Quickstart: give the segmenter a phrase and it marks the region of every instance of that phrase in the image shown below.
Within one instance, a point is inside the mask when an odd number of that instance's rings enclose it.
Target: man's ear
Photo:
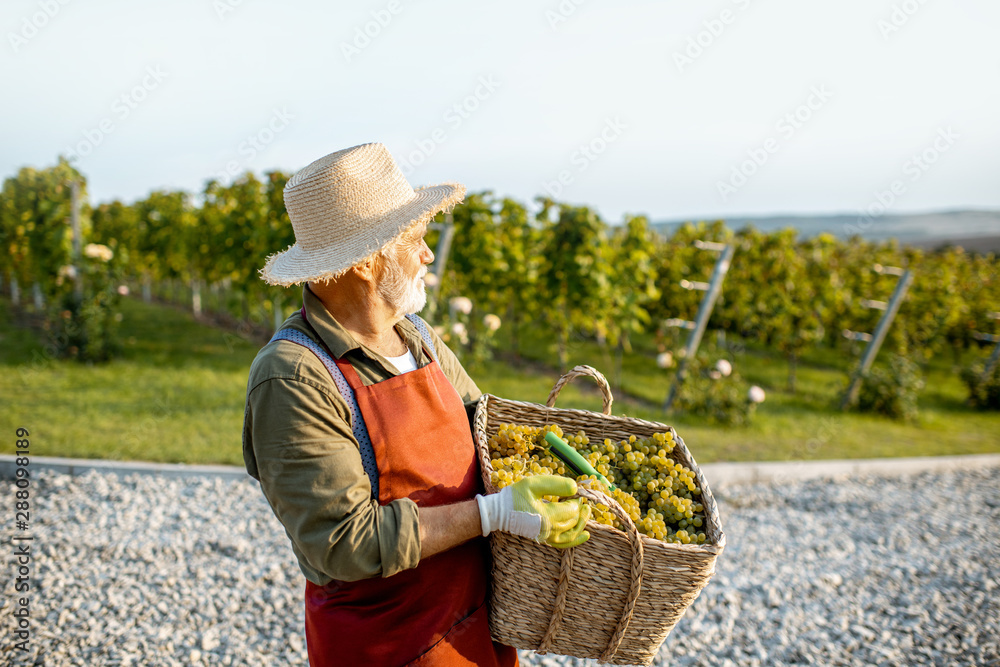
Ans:
[[[374,282],[376,277],[376,268],[374,260],[368,258],[368,260],[351,268],[351,270],[356,274],[356,276],[368,282]]]

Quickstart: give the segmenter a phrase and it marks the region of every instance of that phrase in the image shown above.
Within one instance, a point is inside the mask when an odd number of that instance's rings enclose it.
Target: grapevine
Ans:
[[[618,488],[612,490],[593,476],[579,475],[575,481],[598,489],[613,497],[629,515],[639,532],[655,539],[677,544],[703,544],[707,538],[703,531],[706,521],[701,495],[694,472],[669,457],[675,447],[672,432],[658,432],[642,440],[633,435],[626,440],[593,442],[582,430],[567,436],[557,424],[538,427],[515,424],[501,424],[496,434],[488,440],[492,466],[491,483],[500,489],[531,475],[545,474],[574,476],[562,461],[548,451],[544,441],[545,434],[551,431],[576,449],[593,467]],[[590,503],[591,520],[621,530],[625,527],[605,504]],[[545,497],[550,501],[558,501],[558,497]]]

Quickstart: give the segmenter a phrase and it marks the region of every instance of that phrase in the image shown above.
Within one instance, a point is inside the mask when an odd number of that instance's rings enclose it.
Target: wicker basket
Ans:
[[[589,366],[578,366],[559,379],[544,406],[483,395],[476,409],[474,429],[486,493],[497,492],[490,479],[492,468],[487,440],[506,422],[539,427],[556,423],[568,434],[583,429],[591,439],[619,441],[633,434],[642,439],[656,432],[671,431],[676,444],[670,457],[695,472],[706,516],[706,542],[700,545],[668,543],[641,535],[619,503],[599,491],[579,487],[579,495],[609,506],[627,528],[625,532],[591,521],[586,525],[591,538],[580,546],[562,550],[496,530],[489,538],[492,554],[492,595],[489,621],[493,640],[518,648],[598,660],[613,664],[650,664],[664,639],[714,573],[715,561],[726,545],[716,504],[702,472],[673,428],[659,423],[611,415],[612,396],[605,377]],[[552,407],[563,385],[580,374],[595,377],[604,395],[604,414]]]

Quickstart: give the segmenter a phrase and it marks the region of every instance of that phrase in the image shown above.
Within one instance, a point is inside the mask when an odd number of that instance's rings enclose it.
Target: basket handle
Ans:
[[[610,387],[605,377],[598,371],[592,367],[587,365],[578,365],[565,374],[561,376],[550,393],[546,402],[546,406],[550,408],[554,407],[555,401],[565,384],[576,377],[588,375],[594,378],[602,392],[603,396],[603,414],[607,415],[611,415],[611,406],[613,402],[613,398]]]
[[[631,580],[625,604],[615,630],[605,650],[599,658],[600,662],[610,662],[621,643],[634,613],[634,608],[640,592],[643,567],[643,548],[641,538],[633,522],[627,513],[613,498],[602,492],[582,485],[577,486],[577,496],[606,505],[614,512],[624,526],[632,547],[632,554],[630,576]],[[537,651],[544,653],[548,651],[561,624],[565,609],[565,601],[571,573],[575,548],[562,549],[559,580],[557,587],[556,604],[547,630]]]

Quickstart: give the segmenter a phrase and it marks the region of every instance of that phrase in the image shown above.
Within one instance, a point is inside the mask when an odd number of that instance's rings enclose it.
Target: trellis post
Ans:
[[[883,310],[884,312],[873,334],[844,330],[842,335],[853,340],[866,340],[868,344],[858,368],[854,372],[848,389],[841,403],[841,410],[845,410],[854,402],[860,389],[860,384],[864,375],[868,372],[900,307],[913,278],[911,271],[902,269],[898,267],[886,267],[876,264],[874,269],[877,273],[901,276],[888,303],[880,301],[865,299],[861,302],[863,306],[871,308]]]
[[[668,411],[676,398],[681,385],[686,379],[687,362],[695,356],[717,298],[721,292],[721,288],[735,251],[734,245],[711,242],[698,241],[694,242],[697,248],[721,253],[715,264],[709,283],[682,280],[680,284],[686,289],[702,290],[706,292],[700,304],[695,322],[674,318],[668,319],[663,323],[667,326],[683,328],[690,330],[684,356],[679,362],[677,374],[662,409]]]
[[[435,300],[437,299],[439,294],[446,264],[454,232],[454,225],[451,213],[446,213],[444,223],[430,223],[427,228],[441,231],[435,253],[435,260],[430,268],[429,272],[433,273],[437,279],[433,287],[433,292]]]
[[[71,190],[71,214],[70,219],[72,239],[72,260],[75,271],[74,278],[74,294],[79,299],[83,297],[83,280],[81,263],[82,251],[82,237],[80,217],[80,183],[75,179],[70,182]]]

